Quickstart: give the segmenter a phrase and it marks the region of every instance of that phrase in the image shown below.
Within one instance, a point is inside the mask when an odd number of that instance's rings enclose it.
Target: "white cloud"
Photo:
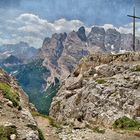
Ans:
[[[51,36],[51,34],[57,32],[55,33],[65,32],[69,32],[73,30],[77,30],[79,27],[84,25],[84,23],[78,20],[73,20],[67,21],[67,20],[63,18],[55,21],[53,23],[49,22],[46,20],[42,19],[35,15],[31,14],[23,14],[19,16],[16,20],[22,24],[23,26],[17,29],[20,31],[28,32],[32,32],[37,33],[46,32],[48,36]]]
[[[0,44],[8,44],[13,43],[11,44],[17,43],[21,41],[24,41],[28,43],[32,46],[37,47],[41,47],[42,43],[44,38],[48,36],[49,38],[52,34],[56,33],[67,32],[67,33],[72,31],[73,30],[77,31],[79,27],[84,26],[86,27],[86,32],[90,32],[92,26],[90,27],[85,26],[84,24],[82,21],[78,20],[69,20],[69,21],[63,18],[61,19],[59,19],[53,22],[50,22],[45,19],[43,19],[36,15],[34,15],[30,13],[26,13],[20,15],[16,18],[12,20],[5,20],[5,24],[1,25],[0,28]],[[128,23],[130,24],[125,25],[122,27],[116,27],[111,24],[106,24],[103,26],[105,29],[106,30],[110,28],[113,28],[121,32],[122,33],[131,33],[132,31],[132,23]],[[136,32],[139,37],[140,35],[140,22],[137,22],[136,25],[137,29]]]
[[[109,29],[110,28],[117,29],[118,30],[114,25],[110,24],[106,24],[102,26],[105,30]]]
[[[129,34],[127,33],[132,33],[132,28],[119,27],[119,29],[118,30],[122,33]]]
[[[45,20],[41,19],[36,15],[28,13],[24,13],[26,14],[21,14],[20,16],[16,18],[16,20],[22,23],[23,22],[25,24],[34,24],[38,23],[42,24],[43,22],[47,22]]]
[[[60,19],[56,21],[53,23],[54,29],[55,27],[56,32],[69,32],[73,30],[77,30],[79,27],[84,26],[84,23],[78,20],[74,20],[68,21],[65,19]]]
[[[130,23],[122,27],[120,27],[118,28],[121,33],[125,33],[125,34],[134,32],[133,31],[133,23]],[[140,36],[140,22],[136,22],[136,34],[139,38]]]
[[[106,24],[103,26],[102,27],[106,30],[110,28],[111,28],[115,29],[121,33],[128,34],[128,33],[132,33],[133,31],[133,23],[128,23],[130,24],[127,24],[123,26],[119,27],[115,27],[114,25],[110,24]],[[140,37],[140,22],[136,22],[136,35]]]
[[[0,44],[2,44],[9,43],[7,44],[13,43],[11,44],[16,43],[20,41],[24,41],[28,43],[32,46],[37,47],[41,47],[43,40],[45,37],[49,36],[49,37],[54,33],[69,32],[73,30],[78,30],[79,27],[84,25],[84,23],[78,20],[73,20],[67,21],[67,20],[63,18],[55,21],[51,23],[44,19],[42,19],[36,15],[35,15],[28,13],[24,13],[26,14],[22,14],[14,20],[9,20],[7,21],[9,26],[7,29],[8,34],[12,36],[11,37],[7,39],[3,38],[0,38]],[[14,30],[14,34],[13,32]]]

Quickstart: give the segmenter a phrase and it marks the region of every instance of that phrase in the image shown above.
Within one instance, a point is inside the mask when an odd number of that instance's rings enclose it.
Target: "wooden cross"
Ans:
[[[135,27],[136,27],[135,23],[136,19],[140,19],[140,17],[137,17],[135,13],[135,8],[134,6],[133,12],[133,16],[131,15],[126,15],[128,16],[132,18],[133,18],[133,51],[136,51],[135,38]]]

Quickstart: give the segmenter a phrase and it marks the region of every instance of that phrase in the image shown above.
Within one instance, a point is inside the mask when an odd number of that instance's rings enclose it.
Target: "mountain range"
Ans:
[[[56,77],[62,81],[64,79],[73,71],[74,67],[78,64],[80,59],[87,55],[91,53],[97,52],[106,53],[112,53],[112,54],[120,52],[122,53],[128,51],[132,51],[132,34],[122,34],[118,31],[115,29],[109,29],[105,30],[104,28],[100,27],[93,27],[89,33],[86,33],[85,29],[84,27],[80,27],[78,31],[73,31],[67,34],[65,33],[56,34],[58,33],[53,34],[51,38],[45,38],[42,47],[39,51],[39,55],[43,60],[44,58],[43,65],[46,67],[51,71],[51,74],[49,78],[47,78],[48,84],[53,82],[55,78]],[[140,41],[137,37],[136,42],[136,49],[140,51]]]
[[[73,31],[69,33],[59,33],[61,34],[56,33],[51,36],[53,37],[46,37],[43,42],[41,49],[37,49],[30,47],[27,43],[21,42],[19,44],[11,45],[3,45],[0,49],[1,65],[6,71],[15,76],[20,84],[27,93],[31,102],[34,103],[39,111],[48,114],[50,106],[52,99],[56,94],[59,88],[60,83],[62,83],[74,70],[79,61],[84,58],[88,55],[96,52],[107,53],[122,53],[128,51],[132,51],[132,34],[122,34],[115,29],[109,29],[105,30],[104,28],[100,27],[93,27],[89,33],[86,32],[84,27],[80,27],[77,31]],[[136,49],[140,51],[140,41],[138,37],[136,40]]]
[[[0,46],[0,60],[3,59],[5,59],[11,56],[11,55],[16,57],[24,62],[26,62],[30,60],[30,62],[32,58],[33,60],[33,58],[37,53],[37,49],[33,47],[30,47],[28,43],[22,42],[17,43],[19,44],[7,44]]]

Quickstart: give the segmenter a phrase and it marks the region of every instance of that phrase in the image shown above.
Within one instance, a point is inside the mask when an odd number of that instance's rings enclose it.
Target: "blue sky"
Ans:
[[[139,1],[137,0],[41,0],[41,2],[34,2],[31,0],[22,0],[25,2],[21,2],[21,7],[25,9],[26,10],[33,12],[36,14],[38,14],[43,17],[48,19],[49,21],[53,21],[60,18],[65,18],[69,20],[76,19],[80,20],[86,24],[87,25],[91,25],[96,24],[101,25],[109,23],[117,26],[125,24],[129,22],[130,20],[126,17],[127,13],[131,13],[132,8],[135,3]],[[33,2],[28,2],[31,1]]]
[[[80,20],[86,24],[87,25],[91,25],[96,24],[101,25],[109,23],[118,26],[128,23],[131,20],[125,16],[129,13],[131,13],[133,5],[135,4],[137,8],[137,12],[140,13],[140,9],[138,12],[139,6],[139,0],[0,0],[0,7],[3,8],[10,9],[14,9],[13,12],[13,16],[22,13],[26,12],[27,13],[32,13],[38,15],[43,18],[45,18],[50,21],[53,21],[61,18],[65,18],[68,20],[76,19]],[[17,8],[18,12],[14,10],[16,10]]]
[[[63,31],[69,32],[74,29],[74,30],[78,30],[79,26],[84,26],[88,28],[94,25],[103,26],[107,27],[107,25],[110,27],[116,27],[126,32],[131,31],[131,25],[132,19],[128,18],[126,14],[131,14],[133,6],[135,5],[137,13],[140,17],[140,0],[0,0],[0,12],[2,13],[0,16],[0,45],[6,43],[13,43],[19,41],[25,41],[36,47],[41,47],[41,43],[43,39],[47,36],[51,36],[55,32],[65,32]],[[138,28],[139,33],[140,29]],[[37,40],[38,44],[35,40]],[[139,26],[139,21],[138,24]]]

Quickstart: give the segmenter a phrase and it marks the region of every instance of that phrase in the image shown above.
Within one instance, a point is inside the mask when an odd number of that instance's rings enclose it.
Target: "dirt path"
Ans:
[[[38,126],[41,130],[46,140],[59,140],[58,136],[56,135],[53,127],[51,125],[50,127],[49,120],[48,119],[40,116],[36,116],[35,118],[36,122],[37,120]]]
[[[35,118],[38,124],[38,126],[41,130],[42,131],[45,138],[45,140],[76,140],[140,140],[140,132],[127,133],[123,134],[122,133],[118,133],[109,129],[106,129],[106,132],[104,134],[96,133],[88,129],[71,130],[68,128],[63,128],[62,133],[61,131],[58,135],[57,130],[57,129],[51,126],[49,122],[49,119],[46,118],[41,116],[36,116]],[[70,130],[69,132],[68,134],[68,130]],[[137,136],[135,135],[133,134],[137,134]]]

